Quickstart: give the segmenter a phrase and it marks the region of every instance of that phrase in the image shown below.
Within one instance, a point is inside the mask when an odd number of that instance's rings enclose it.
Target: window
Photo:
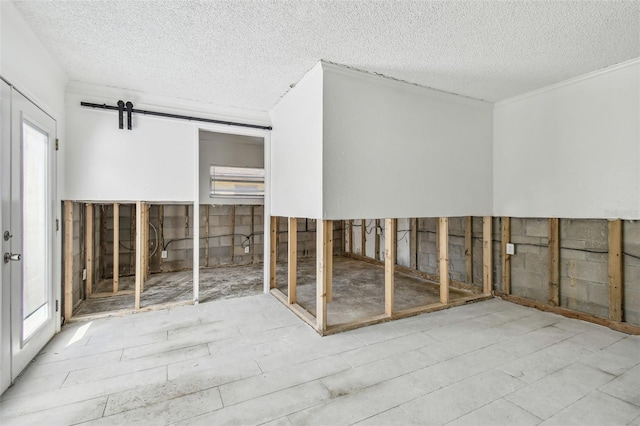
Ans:
[[[210,165],[210,198],[220,197],[225,198],[264,198],[264,168],[234,167],[220,166]]]

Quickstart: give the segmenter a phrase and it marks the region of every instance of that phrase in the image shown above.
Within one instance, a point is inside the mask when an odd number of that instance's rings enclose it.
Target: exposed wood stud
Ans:
[[[161,250],[159,262],[159,269],[162,273],[163,260],[162,256],[162,252],[165,248],[162,246],[164,239],[164,205],[159,205],[158,212],[158,244],[161,246],[157,249]]]
[[[326,225],[328,228],[327,230],[329,239],[325,247],[326,251],[325,255],[326,271],[326,281],[327,295],[326,299],[327,303],[332,302],[333,298],[333,232],[333,228],[334,222],[329,220]]]
[[[99,278],[105,278],[107,275],[106,271],[107,271],[106,267],[107,263],[104,258],[107,252],[107,216],[106,211],[107,207],[103,204],[100,209],[100,238],[101,254],[99,264],[100,273]]]
[[[448,226],[448,218],[442,217],[438,219],[439,241],[439,264],[440,286],[440,302],[443,304],[449,304],[449,285],[450,281],[449,274],[449,251],[448,247],[449,243]]]
[[[501,288],[503,293],[510,294],[511,284],[511,255],[507,253],[506,247],[507,243],[510,243],[511,237],[510,217],[501,217],[501,273],[502,271],[501,280]]]
[[[366,219],[361,219],[361,252],[362,256],[366,256]]]
[[[73,201],[64,201],[64,245],[65,249],[64,251],[65,271],[64,278],[65,282],[64,287],[64,317],[66,322],[72,317],[73,309]]]
[[[613,220],[608,222],[609,233],[608,237],[609,247],[608,270],[609,282],[609,318],[614,321],[622,321],[624,316],[623,311],[623,276],[622,235],[622,220]]]
[[[86,205],[85,224],[85,243],[86,247],[85,252],[85,261],[87,274],[86,281],[86,293],[87,297],[91,295],[93,291],[94,267],[94,253],[94,223],[93,204],[90,203]]]
[[[394,300],[394,278],[396,258],[395,246],[394,242],[396,241],[396,219],[385,219],[385,315],[389,317],[393,316]]]
[[[148,280],[149,274],[149,241],[150,205],[147,203],[143,203],[143,254],[143,273],[144,271],[143,287],[144,289],[144,281]]]
[[[297,303],[297,218],[292,218],[290,217],[288,221],[288,295],[288,303],[291,304]]]
[[[394,229],[392,241],[393,241],[393,254],[394,266],[397,262],[397,245],[398,237],[397,232],[398,228],[397,226],[398,222],[397,218],[393,218],[393,229]]]
[[[139,310],[141,297],[143,276],[144,275],[143,266],[143,234],[142,230],[143,226],[143,203],[139,201],[136,204],[136,239],[135,262],[136,267],[135,276],[135,302],[134,306],[135,310]]]
[[[341,231],[341,248],[340,252],[341,254],[345,252],[346,242],[346,223],[345,219],[340,221]]]
[[[381,228],[380,221],[380,219],[376,219],[375,222],[375,233],[374,231],[375,237],[375,254],[374,258],[377,260],[380,260],[380,234],[379,232]]]
[[[277,241],[278,225],[278,221],[276,216],[270,216],[270,265],[269,269],[270,283],[270,288],[276,288],[276,271]]]
[[[255,207],[253,204],[251,207],[251,218],[250,237],[248,241],[246,242],[249,244],[251,256],[251,263],[254,264],[256,263],[256,259],[253,241],[254,241],[255,225]]]
[[[473,284],[474,279],[473,274],[473,216],[467,216],[464,220],[465,232],[464,236],[465,240],[465,282],[469,284]]]
[[[235,205],[231,205],[231,226],[230,224],[231,231],[231,238],[230,257],[230,261],[233,265],[234,261],[235,255],[235,223],[236,219],[235,210]]]
[[[548,247],[548,252],[549,260],[548,265],[549,269],[548,273],[549,279],[548,285],[549,289],[548,300],[549,304],[553,306],[560,306],[560,243],[559,222],[559,218],[549,218]]]
[[[135,247],[135,234],[136,230],[135,211],[135,204],[129,205],[130,211],[129,217],[130,221],[129,234],[129,247]],[[128,256],[129,263],[128,274],[135,273],[135,253],[130,252]]]
[[[417,218],[412,218],[410,221],[411,236],[410,237],[410,267],[413,269],[418,269],[418,261],[417,256],[418,252],[417,248],[418,238],[418,222]]]
[[[349,220],[348,222],[349,226],[349,234],[348,251],[349,253],[353,253],[353,220]]]
[[[316,264],[317,268],[316,279],[316,327],[321,333],[326,331],[327,327],[327,289],[330,276],[327,272],[328,266],[326,259],[328,252],[332,251],[331,247],[332,243],[331,220],[317,220],[316,237]]]
[[[210,225],[209,226],[210,220],[210,206],[208,203],[205,207],[205,248],[205,267],[209,267],[210,257],[210,243],[209,239]],[[252,224],[253,226],[253,219]]]
[[[483,292],[486,294],[490,294],[492,290],[492,277],[493,273],[492,252],[492,216],[485,216],[483,219]]]
[[[119,289],[119,244],[120,240],[119,233],[120,223],[119,204],[114,202],[113,209],[113,293],[117,293]]]

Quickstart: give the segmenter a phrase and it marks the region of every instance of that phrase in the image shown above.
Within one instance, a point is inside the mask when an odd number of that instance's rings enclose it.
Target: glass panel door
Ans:
[[[37,354],[53,335],[55,331],[55,309],[53,281],[53,244],[55,240],[55,121],[18,92],[11,90],[11,178],[10,251],[5,254],[5,265],[10,268],[11,295],[11,367],[13,380]]]
[[[48,134],[29,121],[23,119],[22,126],[22,139],[23,223],[23,277],[23,299],[22,304],[23,316],[22,339],[27,340],[47,319],[49,297],[47,284],[51,281],[48,275],[48,254],[47,243],[49,231],[47,224],[47,190],[48,158],[47,149],[49,141]]]

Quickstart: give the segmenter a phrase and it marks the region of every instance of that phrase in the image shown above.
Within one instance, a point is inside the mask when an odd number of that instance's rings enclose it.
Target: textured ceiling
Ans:
[[[462,1],[440,2],[413,1],[229,1],[153,1],[104,1],[16,1],[16,6],[72,80],[230,106],[266,111],[320,59],[382,74],[426,86],[475,98],[496,101],[640,56],[640,1],[557,2],[547,1]]]

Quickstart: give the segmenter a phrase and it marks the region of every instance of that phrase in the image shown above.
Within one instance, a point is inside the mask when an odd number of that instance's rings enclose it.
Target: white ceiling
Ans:
[[[17,1],[16,6],[72,80],[88,83],[142,91],[165,96],[202,101],[222,106],[230,106],[266,111],[320,59],[338,63],[442,90],[489,101],[497,101],[598,69],[640,56],[640,1],[553,1],[461,1],[439,2],[415,1],[169,1]]]

